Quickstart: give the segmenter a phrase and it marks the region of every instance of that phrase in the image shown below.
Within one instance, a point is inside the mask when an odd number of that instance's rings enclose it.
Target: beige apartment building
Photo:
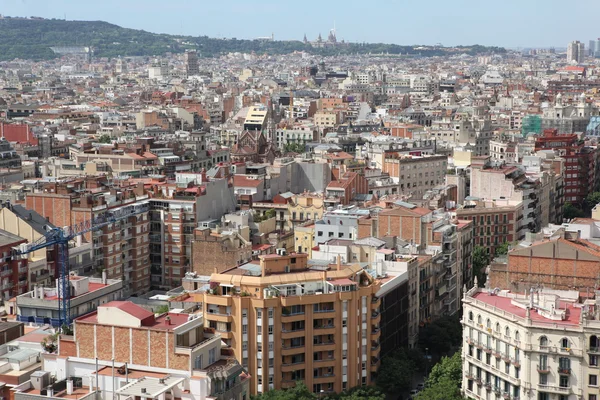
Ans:
[[[385,154],[382,172],[387,172],[394,182],[399,184],[400,193],[412,193],[416,198],[420,198],[425,192],[439,185],[444,184],[448,161],[448,157],[444,155],[427,155],[421,156],[407,155],[392,151]]]
[[[317,393],[339,392],[357,386],[371,384],[380,363],[380,299],[375,296],[382,285],[359,265],[344,265],[339,261],[328,266],[309,267],[307,254],[287,254],[281,248],[277,254],[261,256],[256,263],[248,263],[211,276],[209,289],[204,295],[203,308],[207,327],[214,329],[231,348],[236,357],[251,376],[250,393],[255,394],[274,389],[292,388],[297,380],[303,380],[310,389]]]

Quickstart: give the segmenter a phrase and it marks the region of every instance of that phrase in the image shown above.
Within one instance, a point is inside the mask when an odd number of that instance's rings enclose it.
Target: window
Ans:
[[[256,316],[258,319],[262,318],[262,310],[258,308],[256,310]]]
[[[209,363],[207,364],[212,365],[216,360],[216,350],[215,348],[211,348],[209,351]]]
[[[561,375],[559,381],[559,386],[563,388],[568,388],[569,386],[569,377],[564,375]]]
[[[243,325],[242,328],[242,332],[243,334],[247,334],[248,327],[247,325]]]
[[[560,359],[559,357],[559,372],[569,372],[570,370],[570,359],[565,357],[561,357]]]
[[[569,345],[569,340],[566,338],[562,338],[561,341],[561,347],[563,348],[567,348],[571,347]]]
[[[469,321],[473,321],[473,313],[471,312],[469,312],[469,318],[468,316],[469,320]]]
[[[598,379],[597,381],[598,376],[596,375],[589,375],[589,377],[588,382],[589,386],[598,386]]]
[[[590,355],[589,358],[589,365],[592,366],[598,366],[598,356],[594,355]]]
[[[543,336],[539,338],[540,346],[541,347],[547,347],[548,345],[548,341],[547,337]]]
[[[595,394],[590,394],[588,398],[588,400],[597,400],[597,395]]]

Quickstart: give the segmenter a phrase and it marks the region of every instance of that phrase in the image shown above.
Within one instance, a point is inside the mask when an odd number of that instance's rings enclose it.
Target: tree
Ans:
[[[363,387],[359,386],[339,394],[329,395],[323,398],[323,400],[384,400],[385,396],[378,387],[368,386]]]
[[[168,312],[169,310],[169,306],[165,304],[166,305],[161,305],[156,308],[155,313],[156,314],[163,314]]]
[[[450,357],[442,357],[440,361],[432,368],[427,380],[427,385],[432,386],[437,384],[444,379],[448,379],[451,381],[460,382],[462,379],[462,361],[460,352],[456,352]]]
[[[472,255],[473,276],[477,277],[479,286],[482,287],[485,285],[486,277],[485,270],[489,264],[489,255],[484,247],[480,246],[475,246]]]
[[[600,203],[600,192],[592,192],[587,195],[585,199],[585,209],[588,210],[588,213],[591,213],[591,211],[594,207]]]
[[[295,387],[289,389],[283,390],[271,390],[259,395],[253,397],[252,400],[316,400],[317,396],[308,389],[305,384],[301,381],[297,381]]]
[[[563,210],[563,217],[566,219],[580,218],[585,216],[585,214],[583,211],[572,204],[568,202],[567,201],[564,205]]]
[[[59,339],[59,333],[54,333],[56,334],[49,335],[44,338],[41,342],[41,345],[44,350],[45,351],[49,353],[53,353],[57,351],[58,349],[58,345],[57,343]]]
[[[400,393],[411,388],[412,378],[415,368],[413,361],[408,356],[404,350],[400,350],[392,355],[384,358],[379,369],[376,382],[378,387],[384,392],[390,395]]]
[[[452,357],[443,357],[432,369],[426,383],[426,388],[417,396],[417,400],[462,400],[463,398],[460,393],[460,387],[462,379],[462,361],[460,352],[456,352]]]
[[[284,150],[287,153],[293,152],[294,153],[304,153],[305,151],[305,147],[303,143],[289,143],[285,145]]]
[[[419,332],[419,346],[422,350],[429,349],[430,354],[435,354],[439,355],[448,353],[455,347],[460,346],[462,339],[462,328],[459,316],[457,315],[441,317],[437,320],[422,327]]]
[[[110,136],[106,134],[103,134],[98,140],[99,143],[102,143],[107,144],[112,142],[112,140]]]
[[[508,252],[510,246],[509,242],[505,242],[500,245],[496,247],[495,251],[495,255],[497,256],[506,255]]]
[[[440,382],[433,386],[428,386],[422,391],[417,395],[416,400],[461,400],[465,399],[461,395],[459,386],[461,381],[452,381],[444,377]]]

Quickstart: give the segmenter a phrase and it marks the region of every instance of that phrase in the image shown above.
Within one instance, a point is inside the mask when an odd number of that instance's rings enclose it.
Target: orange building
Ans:
[[[297,380],[303,380],[309,389],[317,393],[338,392],[357,386],[371,384],[380,363],[380,299],[374,296],[382,285],[359,265],[343,265],[339,262],[325,267],[313,268],[308,266],[306,254],[287,253],[280,249],[277,254],[261,256],[259,263],[248,263],[211,276],[209,289],[204,295],[203,307],[206,323],[218,332],[253,378],[250,389],[251,394],[292,387]]]

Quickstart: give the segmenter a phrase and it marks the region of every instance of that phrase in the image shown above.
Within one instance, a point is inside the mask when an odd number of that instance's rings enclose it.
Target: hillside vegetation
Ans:
[[[412,46],[403,46],[392,44],[352,44],[342,47],[323,49],[314,48],[299,41],[269,41],[233,39],[217,39],[204,36],[195,37],[153,33],[141,30],[124,28],[102,21],[70,21],[51,19],[33,19],[5,18],[0,20],[0,61],[12,60],[16,58],[38,60],[51,59],[57,56],[51,51],[50,46],[92,46],[97,57],[138,56],[160,56],[167,52],[180,53],[188,49],[197,49],[201,56],[208,57],[231,52],[254,52],[258,54],[286,54],[296,51],[305,51],[315,54],[325,55],[382,53],[430,56],[454,53],[481,54],[486,53],[506,53],[505,49],[497,47],[487,47],[478,45],[455,48],[416,48]]]

